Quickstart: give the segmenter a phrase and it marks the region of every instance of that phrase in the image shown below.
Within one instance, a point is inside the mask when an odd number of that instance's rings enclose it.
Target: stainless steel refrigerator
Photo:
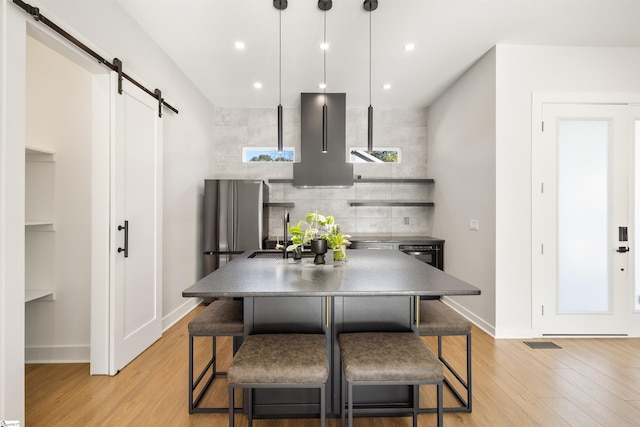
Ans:
[[[263,241],[268,237],[268,187],[263,180],[205,180],[204,191],[204,222],[203,227],[204,237],[203,241],[204,245],[203,277],[232,260],[234,256],[248,250],[258,250],[262,248]]]

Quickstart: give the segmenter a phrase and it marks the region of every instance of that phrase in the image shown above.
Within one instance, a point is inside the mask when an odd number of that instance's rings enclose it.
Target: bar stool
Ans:
[[[439,300],[422,300],[420,304],[419,336],[438,336],[438,358],[466,391],[466,399],[454,388],[449,380],[445,377],[444,382],[454,394],[462,406],[444,408],[444,412],[472,412],[472,357],[471,322],[469,321]],[[442,336],[466,336],[466,379],[460,375],[444,357],[442,341]],[[434,408],[422,408],[420,413],[434,412]]]
[[[228,370],[229,390],[229,426],[234,427],[234,388],[239,387],[248,389],[248,400],[243,404],[248,411],[248,427],[252,426],[253,417],[251,396],[253,388],[318,388],[320,393],[320,426],[325,427],[325,384],[328,378],[329,370],[329,364],[326,335],[322,334],[259,334],[247,336],[235,356]]]
[[[347,415],[349,427],[353,427],[353,385],[413,385],[413,406],[412,410],[413,426],[417,427],[419,408],[419,387],[423,384],[434,384],[437,388],[437,425],[442,427],[443,419],[443,393],[442,389],[443,377],[443,366],[426,344],[413,332],[365,332],[361,333],[345,333],[339,334],[338,339],[342,364],[341,426],[344,427],[345,419],[345,391],[348,395],[347,402]],[[365,414],[366,409],[360,411]]]
[[[217,371],[216,342],[218,336],[243,336],[243,302],[239,300],[216,300],[199,313],[188,325],[189,335],[189,413],[223,413],[228,411],[228,407],[197,407],[202,397],[216,376],[226,376],[227,372]],[[195,336],[210,336],[212,340],[212,354],[207,364],[194,382],[194,340]],[[211,372],[205,384],[194,401],[194,391],[211,367]]]

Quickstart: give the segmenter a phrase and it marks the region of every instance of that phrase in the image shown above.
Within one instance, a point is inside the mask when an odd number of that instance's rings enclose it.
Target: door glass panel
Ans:
[[[557,308],[559,313],[594,312],[606,312],[610,309],[608,232],[609,226],[609,197],[608,193],[609,177],[609,122],[600,120],[559,120],[558,125],[558,294]]]
[[[635,120],[635,158],[634,160],[635,190],[634,200],[636,201],[640,200],[640,120]],[[636,248],[634,248],[635,259],[635,310],[640,312],[640,254]],[[640,242],[640,207],[636,203],[635,211],[634,227],[636,231],[634,241],[634,247]]]

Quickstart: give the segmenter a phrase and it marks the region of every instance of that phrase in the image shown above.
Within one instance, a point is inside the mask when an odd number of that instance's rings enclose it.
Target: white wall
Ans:
[[[336,221],[345,233],[353,235],[373,234],[384,235],[430,235],[429,220],[433,207],[349,207],[348,200],[384,199],[409,200],[430,200],[432,186],[423,184],[360,183],[356,182],[354,186],[345,189],[325,188],[302,189],[294,187],[290,184],[270,183],[270,200],[280,202],[295,202],[295,207],[289,209],[292,224],[304,218],[304,213],[316,211],[336,216]],[[216,178],[293,178],[293,163],[242,163],[241,152],[243,146],[275,146],[277,132],[275,107],[271,109],[257,108],[216,108],[215,113]],[[401,163],[372,164],[354,163],[354,175],[364,178],[431,178],[426,166],[427,150],[426,109],[376,108],[374,112],[374,146],[400,147],[401,153]],[[346,108],[346,147],[367,147],[367,108]],[[284,145],[294,147],[296,151],[296,160],[300,162],[300,108],[284,110]],[[283,236],[283,208],[270,208],[270,236]],[[405,224],[405,217],[410,224]]]
[[[640,48],[600,48],[524,46],[498,45],[496,49],[497,66],[496,113],[496,289],[496,337],[525,337],[531,334],[531,129],[531,105],[532,93],[548,92],[597,93],[630,93],[640,91]]]
[[[196,281],[199,271],[200,245],[198,232],[201,212],[200,199],[203,179],[214,174],[213,129],[211,123],[213,107],[157,45],[116,4],[102,0],[87,2],[83,1],[49,0],[45,2],[31,1],[32,5],[40,7],[41,12],[109,60],[118,57],[123,61],[125,72],[145,83],[151,89],[159,87],[167,101],[180,110],[179,116],[166,111],[163,117],[164,162],[164,229],[163,314],[165,327],[170,326],[193,306],[194,302],[181,297],[182,290]],[[0,419],[16,419],[24,421],[24,182],[24,158],[25,50],[26,22],[42,26],[9,1],[2,1],[0,8],[1,32],[3,39],[0,61],[0,101],[2,130],[0,137],[0,231],[0,317]]]
[[[445,271],[480,288],[481,296],[450,298],[448,302],[467,315],[492,334],[495,323],[495,196],[495,150],[496,128],[495,109],[496,95],[496,52],[492,49],[430,106],[428,113],[428,160],[427,167],[430,176],[436,180],[434,188],[433,234],[445,240]],[[471,219],[479,221],[479,231],[471,231],[468,226]]]

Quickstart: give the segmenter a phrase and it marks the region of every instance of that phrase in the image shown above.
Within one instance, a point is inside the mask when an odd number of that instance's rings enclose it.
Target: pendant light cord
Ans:
[[[325,46],[325,49],[323,49],[323,75],[324,87],[323,91],[325,95],[325,105],[326,103],[326,87],[327,83],[326,78],[326,53],[327,49],[326,46],[327,42],[326,37],[326,11],[325,9],[323,17],[324,23],[323,34],[323,38]]]
[[[370,106],[372,103],[372,13],[370,10],[369,15],[369,94]]]
[[[279,103],[281,106],[282,93],[281,95],[282,73],[282,32],[281,17],[282,11],[280,8],[279,13]]]

